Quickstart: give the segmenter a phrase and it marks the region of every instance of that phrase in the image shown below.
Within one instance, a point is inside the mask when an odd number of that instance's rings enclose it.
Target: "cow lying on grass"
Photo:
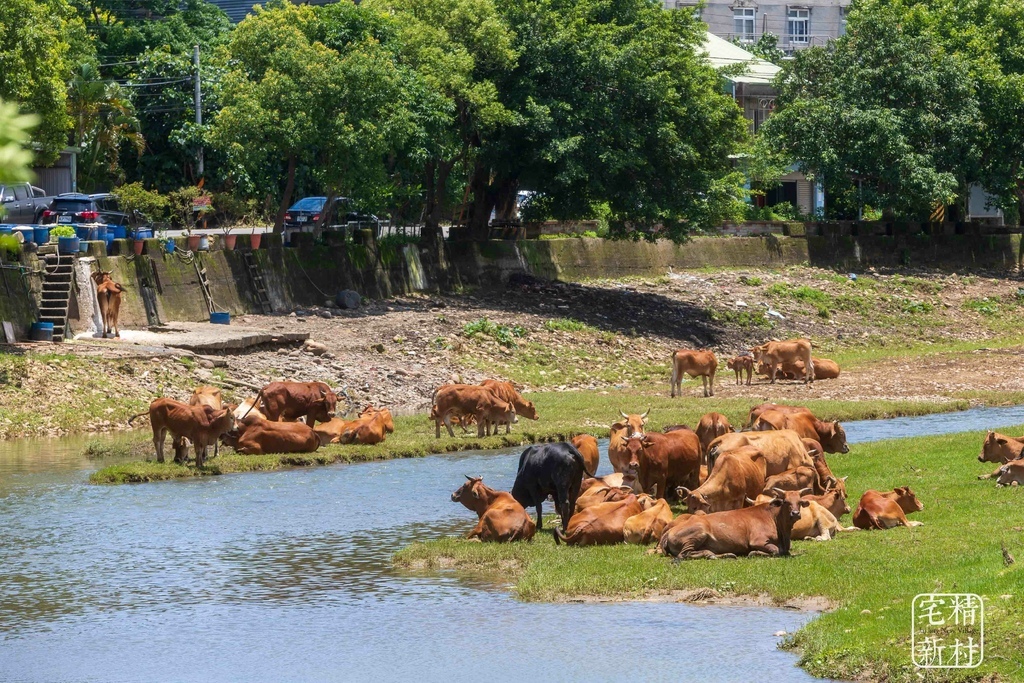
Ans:
[[[1021,458],[1024,453],[1024,438],[1013,437],[989,430],[983,443],[981,452],[978,457],[979,462],[988,462],[1004,464]],[[978,479],[989,479],[998,477],[1002,471],[1002,467],[998,467],[993,473],[978,476]]]
[[[466,535],[467,539],[491,542],[509,542],[521,540],[531,540],[535,534],[536,526],[523,507],[509,493],[492,489],[484,485],[481,477],[466,476],[467,481],[451,495],[452,501],[460,503],[478,515],[478,524]]]
[[[236,452],[249,455],[297,453],[314,453],[320,446],[320,438],[309,425],[301,422],[278,422],[265,420],[251,414],[240,421],[238,438],[235,447]]]
[[[868,490],[862,496],[853,514],[853,524],[860,529],[887,529],[899,526],[922,526],[923,522],[907,520],[906,514],[923,510],[924,506],[909,487],[899,487],[891,491],[882,493],[876,490]]]
[[[639,496],[629,493],[624,499],[591,506],[572,516],[564,533],[556,527],[554,531],[555,544],[563,542],[571,546],[608,545],[622,543],[624,539],[624,531],[627,520],[656,505],[654,499],[644,493]]]

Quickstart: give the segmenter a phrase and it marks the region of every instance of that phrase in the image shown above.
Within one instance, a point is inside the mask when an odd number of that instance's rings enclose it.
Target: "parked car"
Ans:
[[[90,194],[66,193],[54,197],[49,206],[42,214],[39,222],[43,224],[88,224],[127,225],[128,221],[127,213],[120,211],[116,196],[108,193]]]
[[[318,222],[327,201],[326,197],[321,196],[305,197],[292,205],[284,215],[284,227],[286,232],[299,230],[310,231],[312,225]],[[336,228],[345,226],[351,223],[378,223],[379,219],[371,214],[367,214],[352,210],[352,200],[345,197],[336,197],[334,201],[332,214],[328,217],[325,227]]]
[[[28,183],[11,183],[0,186],[0,201],[5,211],[3,219],[6,223],[17,224],[38,224],[43,213],[50,205],[54,197],[47,195],[45,191]]]

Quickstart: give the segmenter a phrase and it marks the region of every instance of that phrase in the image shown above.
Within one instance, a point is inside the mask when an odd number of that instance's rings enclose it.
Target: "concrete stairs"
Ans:
[[[68,314],[74,278],[74,255],[59,255],[55,245],[50,244],[40,247],[38,254],[45,264],[45,269],[39,313],[39,322],[53,322],[53,342],[63,342],[67,333]]]

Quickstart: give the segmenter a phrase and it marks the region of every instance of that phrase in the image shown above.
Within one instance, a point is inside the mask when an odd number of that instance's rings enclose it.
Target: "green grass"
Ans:
[[[548,320],[543,323],[544,330],[552,331],[575,332],[597,332],[596,328],[580,321],[570,318],[557,318]]]
[[[523,327],[516,325],[511,326],[494,322],[486,318],[482,318],[464,325],[462,331],[463,335],[469,338],[480,336],[490,337],[497,341],[500,345],[514,349],[517,345],[516,339],[526,336],[526,331]]]
[[[119,439],[104,451],[102,457],[138,458],[141,452],[149,459],[115,464],[103,468],[92,474],[89,481],[98,484],[133,483],[251,471],[277,470],[285,468],[424,456],[436,453],[514,447],[538,442],[564,440],[582,432],[605,438],[620,409],[629,412],[642,412],[650,408],[649,426],[652,430],[679,423],[695,426],[701,415],[713,409],[725,414],[734,425],[745,424],[750,407],[756,402],[746,398],[714,399],[713,403],[694,397],[672,399],[665,395],[654,396],[638,391],[625,390],[613,392],[551,392],[526,394],[527,398],[534,401],[541,419],[536,421],[521,419],[510,434],[478,438],[474,429],[464,436],[457,427],[455,439],[449,437],[442,426],[442,438],[435,438],[433,423],[424,415],[395,417],[396,430],[384,443],[375,446],[331,445],[312,454],[250,456],[234,454],[228,449],[201,469],[170,463],[157,464],[147,431],[132,439]],[[854,420],[926,414],[967,408],[971,404],[966,398],[948,402],[928,401],[807,401],[803,403],[824,419]],[[170,457],[170,440],[165,443],[165,456]]]
[[[586,596],[641,597],[668,590],[710,587],[724,593],[771,596],[780,602],[803,596],[824,596],[839,606],[800,629],[786,644],[801,651],[800,664],[815,676],[908,682],[922,680],[910,661],[910,603],[921,592],[975,592],[985,597],[985,661],[979,669],[956,672],[932,670],[923,681],[1024,681],[1024,489],[997,489],[992,481],[978,481],[975,477],[994,468],[975,459],[984,432],[953,435],[888,441],[854,446],[849,455],[829,455],[830,467],[840,475],[849,475],[848,486],[854,502],[865,489],[911,485],[926,507],[911,517],[926,524],[916,529],[845,533],[830,543],[796,542],[792,558],[674,563],[663,557],[645,555],[646,548],[625,545],[587,548],[556,547],[547,533],[530,543],[503,545],[473,543],[451,538],[411,545],[393,558],[397,567],[453,567],[458,570],[501,571],[520,599],[532,601],[564,600]],[[1000,548],[1004,545],[1019,561],[1006,568]]]

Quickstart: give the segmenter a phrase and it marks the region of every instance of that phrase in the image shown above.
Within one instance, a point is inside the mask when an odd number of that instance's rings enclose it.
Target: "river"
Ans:
[[[767,672],[780,681],[817,681],[795,666],[796,656],[777,649],[776,630],[794,631],[815,615],[775,608],[704,606],[672,603],[546,604],[516,602],[504,587],[449,573],[422,575],[393,571],[390,554],[413,541],[461,533],[472,527],[473,515],[448,498],[466,474],[482,475],[491,486],[510,488],[518,451],[475,453],[130,486],[102,487],[86,483],[96,464],[80,456],[81,440],[4,443],[0,457],[0,516],[4,521],[0,565],[0,681],[382,681],[415,679],[421,683],[485,677],[489,681],[616,681],[635,674],[646,681],[685,681],[698,671],[701,682],[759,680]],[[979,428],[1024,421],[1024,409],[1015,408],[846,425],[852,441]]]

